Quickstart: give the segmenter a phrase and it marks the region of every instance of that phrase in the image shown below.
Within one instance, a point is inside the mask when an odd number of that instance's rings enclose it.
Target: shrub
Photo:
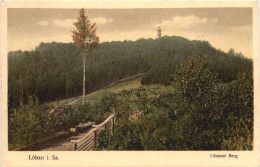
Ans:
[[[31,96],[29,102],[27,105],[23,105],[16,109],[11,109],[11,111],[9,115],[9,119],[8,123],[9,127],[8,134],[9,138],[9,142],[16,144],[27,144],[43,136],[47,133],[46,127],[47,115],[45,110],[44,112],[45,106],[40,106],[38,100],[34,100]]]

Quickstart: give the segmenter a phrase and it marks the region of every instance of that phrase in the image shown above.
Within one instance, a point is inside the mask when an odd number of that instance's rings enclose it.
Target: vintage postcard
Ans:
[[[1,3],[1,86],[1,103],[2,167],[10,167],[55,166],[59,167],[84,166],[249,166],[260,166],[259,141],[259,14],[258,1],[231,1],[145,1],[141,2],[133,1],[77,1],[6,1]]]

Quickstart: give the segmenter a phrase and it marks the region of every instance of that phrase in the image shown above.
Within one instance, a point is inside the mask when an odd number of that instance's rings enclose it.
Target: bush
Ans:
[[[176,70],[174,81],[174,85],[176,88],[176,93],[177,99],[174,101],[185,101],[180,103],[183,105],[176,108],[186,108],[183,117],[179,117],[174,123],[176,127],[184,127],[179,129],[178,129],[180,137],[184,140],[185,147],[188,149],[203,150],[252,150],[253,132],[253,87],[252,70],[250,69],[243,74],[239,76],[237,80],[225,84],[219,83],[214,74],[210,73],[206,66],[206,62],[204,58],[199,57],[195,59],[191,58],[179,66]]]
[[[211,91],[218,81],[217,76],[210,72],[207,66],[207,57],[205,56],[192,56],[194,57],[190,57],[183,63],[181,63],[177,65],[174,77],[174,85],[181,97],[184,98],[190,102],[201,103],[201,100],[210,98],[211,94],[212,95]]]
[[[8,123],[9,127],[8,132],[8,138],[10,143],[21,145],[22,144],[27,144],[35,140],[36,139],[46,135],[47,131],[47,128],[46,123],[48,118],[46,112],[45,110],[44,112],[45,106],[40,106],[38,100],[34,100],[31,96],[28,105],[23,105],[19,108],[17,109],[11,109],[11,111],[9,115],[9,119]]]

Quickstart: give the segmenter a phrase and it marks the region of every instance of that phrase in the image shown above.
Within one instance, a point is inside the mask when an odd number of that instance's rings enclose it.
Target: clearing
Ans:
[[[144,74],[145,73],[141,73],[130,77],[124,78],[118,81],[112,83],[104,88],[94,92],[87,95],[86,94],[86,99],[88,100],[92,100],[101,98],[103,95],[111,92],[116,93],[123,90],[128,90],[137,88],[141,86],[141,80]],[[48,103],[48,106],[55,106],[62,105],[70,103],[73,104],[77,104],[81,102],[81,96],[76,96],[78,97],[75,97],[64,99],[57,101],[55,101]]]

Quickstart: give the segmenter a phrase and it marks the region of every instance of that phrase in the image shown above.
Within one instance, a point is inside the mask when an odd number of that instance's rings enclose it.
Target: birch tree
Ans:
[[[86,84],[85,86],[86,80],[86,57],[89,52],[95,47],[97,46],[99,42],[99,38],[96,34],[96,23],[91,23],[87,16],[86,17],[84,9],[81,9],[77,18],[77,20],[74,24],[76,28],[77,29],[73,30],[73,35],[72,35],[74,43],[80,50],[82,55],[83,63],[83,99],[82,103],[85,104],[85,95],[86,89],[85,91]]]

